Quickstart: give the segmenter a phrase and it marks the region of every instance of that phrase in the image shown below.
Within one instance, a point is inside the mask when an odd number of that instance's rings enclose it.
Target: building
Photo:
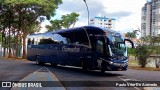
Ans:
[[[115,27],[115,19],[113,18],[99,17],[95,17],[92,19],[90,19],[90,25],[93,26],[98,26],[99,27],[113,29],[114,31]]]
[[[141,21],[141,33],[142,37],[145,36],[152,35],[150,36],[155,36],[159,34],[160,34],[160,0],[152,0],[151,2],[147,2],[142,8]]]

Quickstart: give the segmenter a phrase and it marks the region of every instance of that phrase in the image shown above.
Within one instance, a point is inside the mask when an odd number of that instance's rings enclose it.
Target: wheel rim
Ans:
[[[36,64],[39,64],[39,61],[36,56]]]

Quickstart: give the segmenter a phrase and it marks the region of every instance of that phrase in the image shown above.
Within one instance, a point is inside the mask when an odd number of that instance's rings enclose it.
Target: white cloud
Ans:
[[[123,11],[132,13],[130,15],[116,19],[116,29],[124,32],[131,31],[133,29],[137,29],[137,28],[142,26],[140,26],[141,24],[141,11],[142,5],[143,7],[146,2],[146,0],[104,0],[106,1],[102,0],[103,1],[103,5],[104,5],[106,9],[104,10],[110,13],[122,12]],[[119,14],[120,16],[120,13]]]
[[[96,16],[103,16],[116,18],[116,27],[115,27],[117,30],[125,32],[130,31],[131,31],[133,27],[133,29],[137,29],[137,26],[142,27],[140,26],[141,20],[141,11],[142,5],[143,7],[146,2],[146,0],[86,0],[87,4],[89,8],[90,16],[90,18],[92,18]],[[57,16],[60,17],[60,15],[64,15],[73,12],[75,12],[80,14],[79,19],[75,26],[80,26],[87,25],[87,12],[85,4],[83,0],[63,0],[63,4],[61,4],[57,10]]]

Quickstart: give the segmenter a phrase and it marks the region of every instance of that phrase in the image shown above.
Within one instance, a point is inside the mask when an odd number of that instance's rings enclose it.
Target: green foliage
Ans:
[[[72,24],[74,28],[74,25],[78,19],[79,14],[78,14],[74,12],[70,13],[72,14],[62,15],[62,16],[60,20],[55,19],[57,20],[52,20],[50,21],[51,25],[46,25],[46,28],[49,30],[47,31],[59,30],[63,28],[61,27],[68,28],[69,28]]]
[[[136,38],[138,34],[139,30],[133,30],[133,32],[128,32],[125,34],[125,38],[126,37],[130,39]]]
[[[135,50],[137,49],[133,48],[127,48],[128,54],[134,56],[135,56]]]
[[[2,41],[2,34],[0,32],[0,44]]]
[[[30,15],[30,13],[39,15],[44,16],[46,16],[48,20],[49,18],[50,20],[50,16],[53,16],[55,13],[55,9],[57,9],[59,4],[63,3],[62,2],[62,0],[1,0],[4,1],[3,5],[6,5],[10,7],[10,6],[17,7],[22,7],[24,12],[25,11],[27,10],[29,13]]]
[[[143,69],[145,67],[147,63],[147,59],[152,53],[152,52],[149,46],[147,45],[140,45],[136,47],[135,51],[135,55],[138,59],[139,63]]]
[[[55,19],[57,20],[52,20],[50,21],[51,25],[50,27],[50,25],[46,25],[46,27],[48,30],[49,31],[58,30],[62,29],[62,21],[60,20]]]
[[[149,47],[147,47],[151,53],[150,55],[155,56],[153,59],[155,60],[155,64],[158,69],[160,67],[158,66],[157,66],[160,61],[160,57],[156,57],[160,55],[160,45],[159,47],[160,41],[160,36],[159,35],[157,36],[153,36],[147,35],[149,36],[145,36],[140,38],[141,39],[141,43],[142,45],[146,45]]]
[[[65,15],[62,15],[61,19],[62,17],[62,24],[64,28],[69,28],[72,24],[76,24],[74,23],[79,19],[77,17],[80,15],[74,12],[73,13]]]
[[[125,35],[125,37],[132,38],[136,38],[136,33],[132,32],[127,32]]]
[[[26,56],[25,52],[26,42],[25,44],[26,37],[28,34],[39,31],[40,30],[40,26],[39,26],[42,21],[46,18],[49,20],[51,16],[53,16],[55,15],[55,11],[58,7],[58,5],[62,3],[62,0],[0,0],[0,30],[1,30],[4,41],[5,44],[9,44],[9,51],[11,51],[10,47],[11,43],[11,40],[10,40],[12,33],[16,38],[15,42],[21,37],[18,36],[22,36],[23,42],[23,58],[27,57]],[[6,36],[9,36],[8,43],[5,43],[7,39]],[[8,29],[9,29],[9,31],[5,31]],[[14,44],[18,45],[18,43],[16,43]],[[7,32],[9,33],[6,33]]]

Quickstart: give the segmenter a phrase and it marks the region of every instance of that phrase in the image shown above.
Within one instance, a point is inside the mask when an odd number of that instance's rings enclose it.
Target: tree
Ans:
[[[130,39],[136,38],[136,33],[132,32],[128,32],[125,34],[125,38],[126,37]]]
[[[5,52],[7,46],[9,50],[9,54],[8,57],[11,57],[11,34],[12,26],[14,18],[13,11],[12,7],[5,5],[3,5],[1,4],[5,2],[3,1],[1,1],[0,4],[0,9],[1,7],[0,12],[1,12],[0,15],[0,19],[1,23],[0,21],[1,27],[2,39],[2,43],[4,43],[3,40],[5,40],[5,45],[3,44],[1,45],[5,47],[4,50]],[[9,43],[6,43],[7,42]],[[7,44],[9,45],[6,45]]]
[[[79,14],[78,14],[74,12],[70,13],[72,14],[62,15],[61,19],[62,17],[62,26],[65,28],[69,28],[73,23],[73,28],[75,24],[78,19]]]
[[[61,27],[68,28],[72,25],[73,25],[73,28],[75,24],[78,19],[79,14],[78,14],[74,12],[70,13],[72,14],[62,15],[62,16],[60,20],[55,19],[57,20],[52,20],[50,21],[51,25],[46,25],[46,28],[49,30],[47,31],[59,30],[63,28]]]
[[[148,50],[152,53],[148,56],[148,58],[151,54],[153,57],[153,58],[155,61],[156,68],[159,68],[160,66],[160,59],[159,54],[160,56],[160,51],[159,47],[160,37],[158,36],[152,36],[148,35],[148,36],[141,37],[141,45],[146,45]],[[145,51],[144,54],[146,54]]]
[[[62,3],[62,0],[1,0],[0,3],[0,8],[2,9],[0,13],[0,15],[6,16],[4,15],[6,14],[2,14],[6,11],[4,10],[9,10],[9,15],[11,16],[12,14],[13,18],[10,18],[9,17],[9,21],[5,21],[8,22],[8,25],[4,24],[5,23],[0,21],[0,23],[3,23],[4,28],[3,30],[4,30],[9,27],[9,35],[14,32],[10,32],[11,28],[15,30],[13,31],[18,31],[19,34],[20,32],[23,40],[23,57],[21,58],[26,58],[26,52],[25,48],[26,40],[27,35],[33,32],[31,28],[36,25],[37,21],[39,23],[43,21],[46,17],[49,20],[51,16],[53,16],[55,15],[55,11],[58,7],[58,5]],[[15,24],[19,24],[16,26],[9,22],[13,20],[12,19],[14,20],[12,21],[16,21],[20,22]],[[2,21],[4,21],[3,19]],[[4,8],[5,7],[7,8]]]
[[[129,55],[135,56],[135,48],[127,48],[127,51]]]
[[[59,20],[55,19],[57,20],[52,20],[50,21],[51,25],[46,25],[46,27],[48,30],[49,31],[58,30],[62,29],[62,20]]]
[[[155,59],[155,64],[156,68],[159,68],[160,66],[160,59],[159,55],[160,55],[159,42],[160,37],[158,36],[152,36],[150,40],[150,44],[151,42],[150,47],[152,51],[153,59]]]
[[[140,38],[141,42],[141,44],[147,44],[147,45],[151,44],[151,43],[153,39],[151,35],[147,35],[149,36],[145,36]]]
[[[139,63],[140,66],[141,64],[141,68],[144,68],[146,66],[147,62],[147,58],[151,55],[151,51],[148,46],[149,45],[140,45],[136,47],[135,51],[135,55],[138,59]]]

